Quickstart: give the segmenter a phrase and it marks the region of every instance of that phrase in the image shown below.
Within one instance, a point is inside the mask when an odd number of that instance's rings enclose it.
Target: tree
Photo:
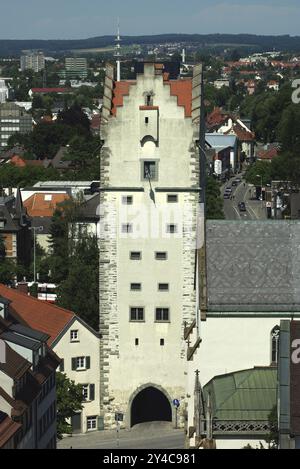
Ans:
[[[223,201],[221,197],[220,188],[220,184],[211,176],[207,176],[206,195],[206,219],[224,219],[223,205]]]
[[[66,278],[62,280],[58,289],[58,294],[57,303],[62,307],[72,310],[77,314],[92,327],[97,331],[99,327],[99,254],[97,237],[88,235],[86,236],[81,236],[80,239],[73,241],[72,260],[69,264],[68,272]]]
[[[77,384],[73,381],[67,378],[66,374],[58,372],[56,374],[56,384],[57,406],[57,438],[62,439],[62,434],[68,434],[72,433],[72,426],[66,421],[69,419],[82,409],[82,404],[84,399],[83,394],[82,385]]]
[[[272,179],[272,167],[270,163],[265,161],[258,161],[249,167],[246,173],[245,178],[247,182],[256,186],[260,186],[261,184],[261,178],[257,176],[262,176],[262,185],[266,185],[270,183]]]
[[[278,414],[277,405],[275,405],[272,409],[268,418],[270,432],[265,441],[268,443],[269,449],[278,449],[279,440],[278,419]]]

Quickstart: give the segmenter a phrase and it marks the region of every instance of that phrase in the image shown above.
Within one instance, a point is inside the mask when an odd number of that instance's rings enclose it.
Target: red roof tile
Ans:
[[[12,302],[10,306],[23,321],[30,327],[34,329],[45,333],[49,335],[48,345],[51,346],[52,343],[74,317],[74,313],[70,311],[49,303],[42,301],[13,289],[5,287],[4,285],[0,284],[0,295]]]
[[[128,96],[129,94],[130,85],[134,84],[136,82],[122,81],[118,81],[120,82],[115,82],[114,86],[113,95],[113,104],[112,113],[115,117],[117,111],[117,107],[123,106],[123,98],[124,96]]]
[[[175,80],[173,81],[164,81],[164,84],[170,86],[170,92],[171,96],[177,96],[177,100],[178,106],[183,106],[185,109],[185,117],[191,117],[192,103],[192,80]],[[136,83],[135,81],[121,81],[115,83],[113,100],[112,115],[116,116],[117,108],[123,105],[123,97],[129,95],[130,86]]]
[[[267,150],[262,150],[258,152],[257,157],[258,159],[263,160],[271,160],[275,157],[278,156],[278,148],[274,147],[271,148]]]
[[[69,199],[68,195],[64,193],[60,194],[42,193],[36,193],[27,199],[23,204],[26,209],[29,216],[34,217],[52,217],[56,208],[58,204],[63,202]],[[50,199],[50,195],[52,200],[45,200]]]
[[[230,115],[222,110],[222,108],[217,107],[207,116],[206,121],[209,128],[214,126],[224,124]]]
[[[163,83],[170,86],[170,92],[171,96],[177,96],[177,102],[178,106],[183,106],[185,109],[185,117],[191,117],[192,113],[192,80],[176,80]]]

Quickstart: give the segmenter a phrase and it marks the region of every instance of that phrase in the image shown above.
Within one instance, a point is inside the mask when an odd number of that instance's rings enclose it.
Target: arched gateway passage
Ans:
[[[131,427],[139,423],[157,421],[168,421],[172,422],[172,409],[169,400],[164,393],[155,387],[150,386],[141,390],[133,399],[131,406],[130,414],[131,420]]]

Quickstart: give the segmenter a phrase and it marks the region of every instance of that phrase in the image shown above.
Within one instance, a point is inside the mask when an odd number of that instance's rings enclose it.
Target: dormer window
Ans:
[[[8,309],[10,302],[10,301],[2,297],[0,297],[0,317],[7,319],[8,313]]]

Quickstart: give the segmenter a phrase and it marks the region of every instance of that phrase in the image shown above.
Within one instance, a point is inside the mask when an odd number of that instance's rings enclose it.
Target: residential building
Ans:
[[[270,143],[272,144],[262,145],[264,146],[257,145],[256,152],[256,159],[260,161],[266,161],[271,162],[275,157],[279,155],[280,148],[280,144],[278,143]]]
[[[230,80],[225,78],[221,78],[214,81],[214,87],[218,89],[225,87],[229,88],[230,86]]]
[[[197,269],[195,261],[197,216],[200,197],[200,176],[199,147],[204,148],[204,140],[202,112],[202,66],[194,66],[192,79],[171,79],[163,64],[141,63],[135,80],[114,82],[112,66],[107,66],[104,97],[101,118],[101,139],[103,143],[100,159],[100,199],[102,210],[103,234],[100,240],[100,348],[101,411],[107,428],[115,426],[115,411],[124,415],[123,425],[129,428],[138,423],[156,420],[175,422],[175,407],[171,404],[174,398],[182,402],[178,412],[178,424],[183,425],[185,404],[185,350],[183,338],[184,323],[193,321],[197,308],[197,297],[194,285],[195,273]]]
[[[279,81],[278,83],[276,80],[269,80],[267,84],[267,88],[270,90],[279,91],[280,87]]]
[[[215,151],[215,155],[213,161],[219,160],[222,161],[222,168],[220,175],[229,175],[237,169],[238,165],[238,141],[235,135],[227,135],[220,133],[205,133],[205,139],[207,147]]]
[[[0,78],[0,104],[5,103],[8,98],[9,92],[8,88],[5,84],[5,80],[1,80]]]
[[[48,335],[35,329],[30,328],[17,314],[8,298],[2,296],[3,290],[10,290],[1,286],[0,303],[0,340],[1,344],[0,377],[0,449],[56,449],[56,378],[55,373],[60,361],[56,354],[47,345]]]
[[[89,196],[87,195],[85,196],[85,200],[81,203],[77,210],[76,219],[70,227],[70,235],[75,239],[80,239],[84,236],[94,236],[98,239],[100,239],[101,230],[100,229],[100,196],[98,191],[97,193]]]
[[[24,53],[21,57],[20,62],[21,70],[22,72],[26,70],[32,70],[36,73],[40,72],[40,71],[44,70],[45,66],[45,58],[43,53],[42,52],[30,51],[23,51]]]
[[[88,73],[87,70],[87,60],[86,58],[74,57],[67,57],[69,58],[65,58],[65,69],[59,72],[59,74],[61,78],[78,80],[79,79],[83,79],[87,78]]]
[[[47,302],[38,300],[19,291],[0,285],[0,295],[5,296],[10,302],[11,306],[21,320],[30,327],[38,330],[47,335],[47,345],[62,359],[58,370],[64,373],[77,384],[82,384],[85,400],[83,407],[72,419],[72,431],[80,433],[103,429],[103,420],[100,416],[99,391],[100,387],[99,376],[100,372],[99,355],[99,335],[79,317],[72,312]]]
[[[26,112],[24,108],[22,108],[11,102],[8,102],[0,105],[0,150],[4,150],[7,145],[8,140],[14,133],[18,133],[25,134],[31,132],[33,123],[31,115]]]
[[[0,234],[4,240],[7,258],[17,261],[26,266],[29,266],[31,259],[31,233],[30,231],[31,221],[23,205],[21,194],[21,192],[18,188],[16,195],[6,196],[0,197]]]
[[[48,253],[50,249],[50,241],[49,237],[52,220],[55,211],[60,204],[70,199],[69,195],[65,193],[47,192],[41,192],[37,191],[23,202],[28,214],[31,218],[32,227],[38,228],[36,235],[36,242]]]

